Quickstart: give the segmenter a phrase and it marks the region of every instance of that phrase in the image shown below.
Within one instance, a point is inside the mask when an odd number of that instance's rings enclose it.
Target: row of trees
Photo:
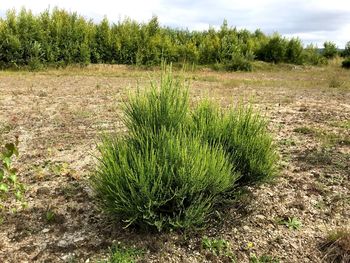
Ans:
[[[32,68],[39,68],[45,65],[65,65],[73,63],[87,64],[92,63],[108,63],[146,65],[159,65],[163,59],[169,62],[189,63],[209,65],[214,64],[223,65],[226,69],[239,70],[251,70],[251,63],[254,59],[276,63],[284,62],[298,64],[317,64],[324,63],[325,59],[315,46],[304,47],[298,38],[287,39],[277,34],[269,36],[258,30],[253,33],[247,30],[239,30],[228,26],[226,20],[218,31],[212,28],[205,31],[191,31],[160,26],[157,17],[153,17],[148,23],[141,23],[128,19],[115,23],[110,23],[106,18],[97,24],[76,14],[55,7],[52,11],[48,10],[36,16],[30,11],[23,9],[18,13],[14,10],[8,11],[6,18],[0,20],[0,68],[28,66]],[[327,52],[324,57],[329,57]]]

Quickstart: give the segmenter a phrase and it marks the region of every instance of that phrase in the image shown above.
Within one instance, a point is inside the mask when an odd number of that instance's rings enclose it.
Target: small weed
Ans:
[[[50,210],[47,210],[45,214],[45,218],[48,223],[51,223],[55,221],[55,219],[56,215],[54,211]]]
[[[209,251],[215,256],[222,256],[226,257],[229,261],[234,262],[236,262],[233,253],[230,248],[229,246],[229,242],[224,239],[217,239],[213,238],[203,237],[202,242],[202,248]]]
[[[258,257],[254,254],[252,255],[251,255],[250,259],[250,263],[278,263],[280,262],[279,259],[268,255],[263,255],[259,257]]]
[[[134,263],[136,262],[136,258],[141,255],[144,251],[134,248],[128,248],[123,246],[119,243],[111,247],[110,250],[110,254],[108,260],[98,261],[98,263]]]
[[[295,217],[289,217],[285,219],[279,219],[277,224],[284,225],[290,229],[292,230],[299,230],[302,226],[302,224],[300,220],[299,220]]]
[[[64,162],[65,163],[56,163],[49,166],[49,170],[55,175],[66,175],[70,173],[69,164]]]
[[[18,147],[19,142],[17,136],[14,143],[6,143],[3,147],[0,143],[0,210],[4,208],[4,201],[13,196],[17,201],[21,202],[23,209],[26,205],[24,199],[25,185],[19,181],[18,177],[18,173],[17,169],[13,165],[13,160],[16,155],[17,158],[19,154]],[[11,211],[17,211],[17,208],[12,208]]]

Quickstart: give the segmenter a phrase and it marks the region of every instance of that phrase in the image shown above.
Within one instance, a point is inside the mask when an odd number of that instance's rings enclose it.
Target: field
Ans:
[[[207,229],[193,233],[146,233],[112,224],[97,211],[93,204],[87,180],[95,164],[96,144],[100,133],[115,131],[122,132],[124,128],[120,121],[120,104],[136,87],[147,88],[150,80],[159,76],[159,70],[145,70],[124,66],[92,65],[85,68],[72,67],[35,72],[21,71],[0,71],[0,132],[9,140],[18,134],[20,156],[16,161],[20,176],[27,186],[26,199],[29,206],[14,213],[7,213],[0,227],[0,262],[94,262],[108,258],[108,248],[113,244],[126,247],[135,252],[140,262],[229,262],[229,254],[234,254],[238,262],[252,262],[254,255],[258,258],[264,255],[270,260],[260,262],[321,262],[324,256],[322,246],[329,231],[350,226],[350,72],[332,64],[322,67],[282,66],[264,66],[253,72],[217,72],[202,68],[184,73],[191,84],[190,94],[193,104],[200,98],[209,97],[219,102],[225,108],[241,100],[253,102],[254,106],[270,119],[270,128],[273,133],[280,152],[280,175],[274,182],[251,188],[241,201],[212,219]],[[225,240],[218,251],[202,247],[203,240]]]

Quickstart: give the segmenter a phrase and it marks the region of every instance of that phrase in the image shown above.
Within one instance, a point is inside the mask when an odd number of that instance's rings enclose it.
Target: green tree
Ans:
[[[324,45],[324,48],[322,52],[322,54],[325,58],[330,59],[335,57],[338,53],[338,51],[335,43],[329,41],[325,41],[323,47]]]
[[[344,51],[342,52],[342,56],[345,57],[350,57],[350,42],[349,40],[346,44]]]
[[[300,39],[296,38],[292,38],[288,43],[286,49],[286,58],[287,62],[295,64],[302,64],[303,62],[302,51],[303,53],[303,47],[301,42]]]

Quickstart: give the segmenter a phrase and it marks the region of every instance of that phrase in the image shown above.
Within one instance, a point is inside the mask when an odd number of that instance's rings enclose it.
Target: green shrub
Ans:
[[[240,54],[239,54],[232,56],[232,59],[224,62],[223,63],[225,70],[230,71],[252,71],[252,65],[251,60],[248,59],[244,56]]]
[[[334,58],[338,53],[338,51],[335,43],[329,41],[325,41],[327,42],[324,42],[324,50],[323,48],[322,54],[325,58],[330,59]]]
[[[212,145],[221,145],[226,152],[233,166],[235,171],[241,173],[240,184],[254,183],[264,181],[274,176],[276,172],[276,163],[278,157],[271,137],[267,130],[267,123],[260,115],[253,113],[252,107],[244,107],[241,105],[226,112],[221,110],[212,103],[207,101],[200,104],[194,111],[192,115],[193,125],[192,129],[197,131],[203,136],[204,140],[209,142]]]
[[[303,63],[313,65],[325,65],[328,63],[327,59],[320,54],[317,47],[311,44],[304,49],[302,55],[302,59]]]
[[[290,63],[297,64],[302,64],[303,62],[302,51],[303,53],[303,48],[301,40],[297,38],[293,38],[288,42],[286,50],[286,61]]]
[[[128,102],[124,106],[124,114],[125,112],[124,123],[130,132],[135,132],[144,131],[146,127],[151,129],[153,133],[157,133],[161,128],[165,128],[169,130],[179,128],[179,126],[186,122],[186,120],[189,108],[189,101],[188,90],[182,82],[173,78],[170,70],[167,74],[163,74],[160,81],[160,85],[158,88],[156,83],[152,82],[150,90],[143,94],[139,90],[135,96],[131,96]]]
[[[300,40],[296,39],[289,40],[277,34],[268,36],[257,30],[253,33],[245,29],[239,30],[234,27],[229,27],[226,20],[219,30],[212,28],[202,31],[192,31],[161,26],[157,17],[153,17],[148,23],[141,23],[128,19],[112,24],[106,17],[98,24],[73,12],[69,12],[62,9],[54,8],[35,15],[29,10],[23,9],[19,12],[12,10],[8,11],[5,18],[0,18],[0,68],[21,68],[40,69],[48,65],[63,66],[70,64],[88,65],[90,63],[102,63],[144,65],[148,66],[159,65],[160,61],[164,59],[170,62],[179,63],[210,65],[218,64],[222,69],[251,71],[251,61],[256,58],[264,61],[277,63],[282,62],[301,64],[305,56]],[[334,50],[334,44],[327,44],[325,56],[333,56]],[[345,56],[349,53],[347,47],[341,55]],[[313,60],[319,61],[317,57],[313,57]]]
[[[190,114],[188,103],[188,91],[180,81],[174,80],[169,70],[161,79],[159,88],[153,82],[149,90],[131,97],[124,107],[124,115],[123,120],[129,132],[119,137],[114,135],[104,136],[99,147],[100,156],[96,170],[91,179],[91,184],[98,202],[103,210],[117,219],[123,220],[128,225],[157,228],[159,231],[163,229],[184,229],[203,225],[215,206],[220,204],[229,196],[233,196],[238,180],[242,183],[258,182],[273,175],[276,156],[270,136],[266,133],[266,123],[259,115],[253,114],[252,109],[240,107],[226,113],[208,103],[201,105]]]
[[[136,248],[122,246],[118,241],[118,244],[114,244],[109,250],[109,256],[107,260],[98,261],[95,263],[134,263],[139,261],[135,260],[142,255],[143,251]]]
[[[0,144],[0,204],[0,210],[4,208],[3,201],[13,196],[14,196],[16,200],[21,202],[24,207],[26,202],[23,202],[23,195],[25,190],[25,186],[18,180],[17,169],[12,165],[14,156],[18,156],[18,139],[17,137],[15,143],[6,143],[4,146]]]
[[[168,228],[185,228],[202,225],[211,211],[212,207],[219,202],[221,195],[233,189],[237,176],[232,171],[232,167],[220,146],[212,146],[207,143],[203,143],[202,139],[194,133],[188,134],[185,127],[188,115],[188,95],[186,89],[182,89],[178,81],[174,81],[170,72],[161,79],[160,90],[153,83],[150,91],[131,98],[125,107],[125,116],[124,121],[130,132],[122,138],[110,137],[105,137],[99,149],[101,154],[100,162],[95,175],[92,179],[92,184],[101,205],[109,213],[116,216],[129,224],[144,226],[152,226],[160,230]]]
[[[348,59],[347,57],[344,61],[343,59],[342,66],[343,68],[350,69],[350,57]]]
[[[258,58],[264,61],[269,62],[277,63],[284,62],[286,58],[287,45],[288,43],[286,39],[281,37],[279,34],[274,34],[265,45],[264,44],[258,52]]]
[[[231,173],[231,166],[226,158],[224,151],[218,147],[211,147],[207,144],[203,144],[200,138],[196,138],[185,134],[161,129],[158,134],[154,134],[149,130],[149,136],[141,136],[134,138],[117,139],[113,138],[105,138],[99,149],[101,154],[100,164],[95,177],[93,177],[93,187],[102,205],[108,213],[115,215],[129,224],[134,224],[142,226],[153,226],[160,230],[167,228],[185,228],[202,225],[205,221],[213,205],[220,201],[220,195],[231,189],[236,179]]]
[[[350,41],[348,41],[345,46],[345,48],[342,53],[341,56],[347,58],[345,57],[350,57]]]

